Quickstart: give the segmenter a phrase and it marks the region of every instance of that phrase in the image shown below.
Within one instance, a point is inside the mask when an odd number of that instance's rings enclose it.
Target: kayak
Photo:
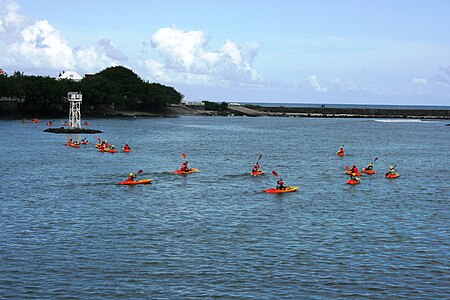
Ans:
[[[293,192],[297,191],[299,188],[298,186],[294,186],[290,187],[286,187],[285,189],[283,189],[272,188],[262,191],[266,193],[276,194],[280,194],[284,193]]]
[[[83,142],[85,141],[81,142],[81,144],[86,145],[88,145],[88,142]]]
[[[113,149],[115,150],[109,149],[102,149],[104,150],[100,149],[99,152],[106,152],[113,153],[117,153],[117,150]]]
[[[257,170],[259,171],[253,172],[252,170],[251,175],[254,176],[263,175],[264,173],[265,172],[261,169]]]
[[[351,185],[355,185],[360,183],[360,181],[356,180],[351,180],[351,179],[346,182],[346,183]]]
[[[194,173],[199,171],[199,170],[195,168],[191,168],[190,170],[186,172],[187,171],[183,171],[179,169],[174,171],[173,170],[173,174],[187,175],[188,174]]]
[[[345,156],[345,153],[341,152],[336,152],[337,155],[342,157]]]
[[[75,148],[80,148],[80,145],[76,144],[71,144],[67,145]]]
[[[370,175],[376,174],[377,173],[373,170],[369,170],[364,168],[362,171],[365,173],[369,174]],[[359,174],[358,176],[360,176]]]
[[[153,179],[144,179],[142,180],[136,180],[138,181],[130,180],[126,180],[118,183],[121,185],[130,185],[145,184],[149,184],[151,183]]]
[[[395,174],[389,174],[385,175],[386,178],[391,179],[398,178],[399,176],[399,174],[397,173],[393,173]]]
[[[354,172],[356,176],[361,176],[363,175],[359,172]],[[351,175],[353,173],[351,171],[347,170],[346,173],[347,175]]]
[[[122,149],[122,151],[128,153],[132,151],[131,149]]]

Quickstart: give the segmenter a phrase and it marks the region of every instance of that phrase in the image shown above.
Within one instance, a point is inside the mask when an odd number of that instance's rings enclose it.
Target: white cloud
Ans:
[[[71,69],[75,66],[75,62],[73,58],[72,50],[59,32],[51,26],[48,21],[38,21],[31,25],[26,27],[20,32],[20,36],[10,47],[10,53],[18,64],[32,66],[39,68],[44,68],[55,69],[60,68]]]
[[[261,85],[261,79],[256,70],[252,68],[252,63],[260,46],[256,43],[240,46],[230,40],[226,40],[222,46],[218,49],[213,51],[208,49],[208,44],[209,40],[202,31],[183,31],[173,26],[170,27],[161,28],[152,35],[151,40],[151,45],[163,59],[163,63],[156,63],[154,60],[146,61],[145,66],[149,77],[154,79],[163,78],[169,78],[173,82],[192,84],[221,85],[237,85],[241,86],[252,85]]]
[[[316,75],[309,75],[305,80],[308,84],[314,88],[317,92],[327,92],[328,88],[327,87],[323,87],[320,82]]]
[[[412,85],[423,86],[427,85],[428,81],[426,78],[415,78],[411,80]]]
[[[102,39],[96,47],[76,48],[71,48],[61,33],[56,29],[46,20],[41,20],[33,22],[29,22],[25,15],[20,13],[20,6],[13,1],[7,1],[5,2],[0,0],[0,55],[3,68],[9,68],[13,70],[43,70],[56,73],[62,70],[68,70],[72,69],[78,71],[97,72],[107,67],[117,65],[119,61],[123,61],[128,59],[110,40]]]

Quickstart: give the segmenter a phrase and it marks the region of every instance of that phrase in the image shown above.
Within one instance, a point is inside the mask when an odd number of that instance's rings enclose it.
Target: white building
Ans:
[[[77,72],[73,71],[63,71],[57,78],[58,80],[65,79],[76,81],[80,81],[82,80],[82,76],[80,76]]]

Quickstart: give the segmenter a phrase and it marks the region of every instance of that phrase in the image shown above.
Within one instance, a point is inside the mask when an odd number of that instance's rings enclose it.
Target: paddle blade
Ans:
[[[186,154],[184,153],[182,153],[183,158],[186,159]]]
[[[139,174],[143,173],[143,170],[142,169],[138,171],[137,174]]]
[[[262,154],[261,154],[258,159],[258,161],[262,158]]]
[[[378,160],[378,158],[377,156],[374,160],[374,162]]]
[[[350,170],[350,168],[347,164],[347,166],[345,166],[346,170]]]
[[[276,171],[272,171],[272,174],[277,177],[279,177],[278,173]]]

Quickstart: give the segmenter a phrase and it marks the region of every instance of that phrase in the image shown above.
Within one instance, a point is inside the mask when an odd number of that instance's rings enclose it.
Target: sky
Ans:
[[[17,70],[27,75],[39,75],[55,77],[62,71],[74,70],[81,75],[97,73],[108,67],[120,65],[131,69],[146,81],[172,86],[185,96],[186,100],[207,100],[221,102],[379,104],[414,105],[450,105],[450,0],[423,1],[409,0],[370,1],[362,0],[321,1],[255,0],[190,0],[130,0],[61,1],[57,0],[0,0],[0,68],[10,74]]]

